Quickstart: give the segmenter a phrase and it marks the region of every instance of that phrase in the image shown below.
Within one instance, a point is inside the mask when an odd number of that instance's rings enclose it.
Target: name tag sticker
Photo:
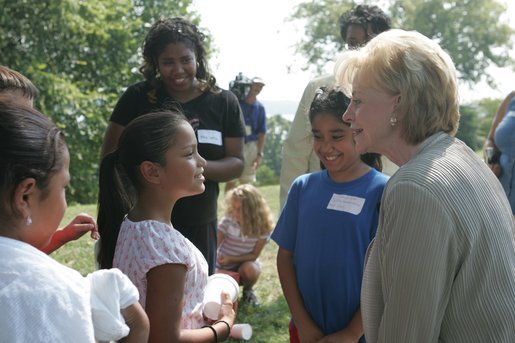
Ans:
[[[346,212],[356,215],[360,213],[366,200],[363,198],[339,194],[334,194],[328,204],[327,209],[339,211]]]
[[[221,132],[213,130],[210,130],[200,129],[198,130],[197,131],[198,137],[198,141],[199,143],[203,143],[217,145],[221,146],[222,144],[222,136]]]

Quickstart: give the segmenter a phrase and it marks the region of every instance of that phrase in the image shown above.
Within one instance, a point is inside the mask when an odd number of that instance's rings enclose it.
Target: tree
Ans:
[[[295,9],[290,19],[291,21],[302,20],[305,28],[304,37],[296,46],[297,52],[301,54],[307,58],[307,66],[303,69],[310,69],[315,70],[318,74],[322,73],[328,62],[334,61],[337,54],[344,50],[344,42],[341,37],[338,21],[341,15],[355,6],[354,1],[350,0],[339,1],[335,0],[320,0],[300,3]]]
[[[289,127],[291,126],[291,122],[280,115],[273,115],[267,119],[267,128],[265,148],[264,147],[263,165],[269,167],[274,173],[277,178],[277,182],[280,174],[282,159],[282,149],[283,143],[288,133]]]
[[[96,201],[99,152],[107,121],[115,103],[125,87],[142,78],[136,71],[141,62],[139,49],[150,24],[163,13],[169,15],[186,16],[198,24],[198,15],[188,9],[192,0],[116,0],[94,1],[56,0],[30,0],[18,1],[0,0],[2,11],[0,15],[0,48],[2,52],[0,63],[21,72],[31,79],[40,90],[40,95],[34,106],[52,118],[65,134],[71,157],[70,172],[73,180],[67,194],[72,202],[91,203]]]
[[[460,106],[460,122],[456,137],[463,141],[466,144],[473,150],[477,150],[481,145],[481,140],[478,134],[479,123],[477,110],[471,106]]]
[[[396,0],[390,8],[395,26],[410,30],[416,30],[435,40],[451,55],[458,71],[460,79],[472,83],[479,82],[484,76],[491,85],[495,82],[486,73],[486,68],[492,64],[499,67],[503,67],[515,61],[509,55],[512,45],[510,38],[515,31],[508,24],[499,21],[500,15],[506,11],[506,7],[495,0],[471,0],[451,2],[447,0]]]
[[[416,30],[437,41],[453,58],[461,80],[472,83],[484,78],[492,84],[495,83],[486,72],[486,67],[492,64],[501,67],[514,64],[514,59],[508,54],[512,47],[511,36],[515,31],[506,23],[499,21],[499,17],[507,9],[496,0],[467,0],[451,2],[446,0],[388,0],[393,26],[409,30]],[[309,65],[319,73],[323,70],[328,61],[334,61],[337,55],[343,48],[343,43],[339,34],[338,17],[354,5],[353,1],[318,0],[299,4],[292,16],[291,20],[305,20],[305,35],[297,45],[297,51],[307,57]]]

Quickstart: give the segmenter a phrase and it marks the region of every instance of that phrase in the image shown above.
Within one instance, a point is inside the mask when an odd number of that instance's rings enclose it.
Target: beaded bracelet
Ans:
[[[228,322],[227,322],[224,320],[218,320],[213,323],[213,325],[214,325],[218,323],[223,323],[227,326],[228,330],[228,336],[226,337],[229,337],[231,332],[231,327]]]
[[[216,331],[215,328],[214,328],[210,325],[206,325],[201,328],[207,328],[211,329],[214,335],[215,341],[213,342],[217,343],[218,341],[218,336]]]

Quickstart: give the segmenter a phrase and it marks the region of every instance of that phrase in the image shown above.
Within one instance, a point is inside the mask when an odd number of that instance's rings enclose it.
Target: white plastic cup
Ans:
[[[236,339],[250,340],[252,336],[252,328],[250,324],[243,323],[241,324],[234,324],[231,329],[231,332],[230,337]]]
[[[221,306],[221,295],[222,291],[227,292],[234,303],[237,300],[239,291],[239,284],[230,276],[223,273],[215,273],[209,277],[205,291],[203,303],[203,312],[206,317],[214,320],[218,319]]]

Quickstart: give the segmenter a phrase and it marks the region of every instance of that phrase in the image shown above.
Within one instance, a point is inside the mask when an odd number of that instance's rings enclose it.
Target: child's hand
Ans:
[[[218,318],[218,320],[225,320],[231,327],[233,324],[236,316],[236,312],[234,310],[234,305],[229,294],[225,292],[221,292],[221,301],[222,301]]]
[[[75,240],[83,236],[86,232],[91,231],[91,238],[96,240],[100,238],[95,220],[92,216],[84,213],[81,213],[74,218],[70,223],[61,230],[61,234],[64,241],[68,241]]]
[[[303,325],[305,326],[301,329],[298,325],[297,328],[299,339],[300,343],[313,343],[318,342],[325,337],[322,331],[315,325]]]
[[[220,255],[218,258],[217,262],[222,266],[225,265],[230,264],[230,257],[228,256]]]

